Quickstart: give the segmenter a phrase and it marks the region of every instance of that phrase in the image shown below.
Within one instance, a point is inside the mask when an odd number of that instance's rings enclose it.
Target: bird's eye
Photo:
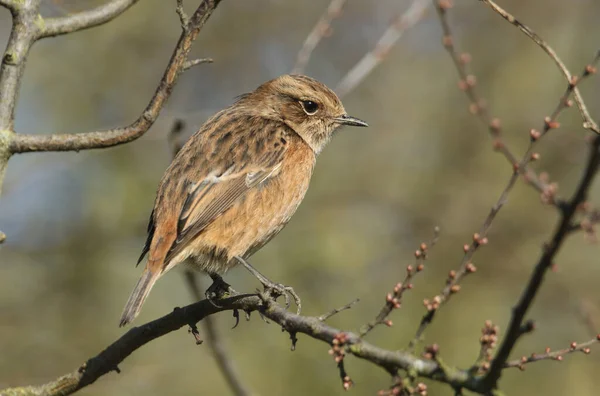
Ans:
[[[301,106],[302,104],[303,109],[307,115],[314,115],[317,111],[319,107],[318,103],[308,100],[304,100],[306,101],[301,101]]]

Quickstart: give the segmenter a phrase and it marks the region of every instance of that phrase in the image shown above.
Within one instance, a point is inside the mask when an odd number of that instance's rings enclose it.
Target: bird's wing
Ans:
[[[227,140],[227,144],[222,144],[217,149],[216,159],[208,162],[212,169],[206,176],[197,180],[187,180],[186,197],[183,202],[177,223],[177,236],[170,248],[163,262],[165,266],[176,256],[200,233],[217,218],[226,211],[247,192],[263,183],[271,177],[277,174],[281,166],[284,154],[288,148],[288,132],[283,126],[264,123],[262,129],[253,128],[252,133],[246,134],[234,134],[235,138]]]

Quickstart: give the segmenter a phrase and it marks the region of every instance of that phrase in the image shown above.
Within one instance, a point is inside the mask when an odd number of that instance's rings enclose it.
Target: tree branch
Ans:
[[[330,4],[313,29],[306,38],[301,49],[298,53],[296,63],[291,73],[294,74],[302,74],[309,60],[312,53],[323,37],[328,36],[331,30],[330,26],[332,21],[339,16],[346,0],[331,0]]]
[[[89,10],[64,17],[54,18],[45,18],[43,26],[38,33],[37,38],[53,37],[95,27],[110,21],[120,15],[140,0],[113,0],[105,4]]]
[[[289,312],[274,302],[261,295],[237,295],[220,301],[218,307],[205,300],[181,308],[177,308],[170,314],[138,327],[133,328],[100,353],[72,372],[42,386],[13,388],[0,391],[0,395],[39,396],[69,395],[94,382],[102,376],[118,369],[118,365],[136,350],[151,341],[188,325],[193,325],[207,316],[220,312],[234,310],[257,311],[282,327],[282,329],[294,335],[300,333],[332,345],[337,336],[343,333],[347,353],[368,361],[384,369],[391,374],[404,369],[417,377],[424,377],[448,384],[454,387],[472,390],[477,392],[481,389],[478,379],[465,371],[442,365],[435,361],[423,359],[402,351],[385,350],[360,339],[357,334],[340,330],[326,324],[317,317],[302,316]]]
[[[0,65],[0,91],[2,94],[0,97],[0,131],[14,131],[15,109],[22,77],[29,51],[32,45],[35,41],[38,30],[37,24],[39,16],[38,12],[39,10],[40,0],[24,0],[19,2],[12,2],[10,1],[5,4],[11,11],[13,18],[12,27],[8,42]]]
[[[32,135],[17,134],[13,138],[10,145],[11,153],[21,153],[43,151],[75,151],[110,147],[130,142],[140,137],[150,128],[157,118],[162,108],[169,97],[180,73],[184,67],[193,42],[208,19],[221,0],[204,0],[190,18],[188,23],[183,28],[182,33],[164,74],[154,95],[140,117],[133,123],[128,126],[104,131],[72,134]]]
[[[13,13],[17,10],[20,3],[19,1],[15,0],[0,0],[0,6],[4,7],[11,11],[11,13]]]
[[[483,382],[485,387],[489,389],[495,388],[511,351],[522,334],[521,330],[524,318],[542,284],[545,274],[553,263],[556,256],[568,234],[578,207],[581,203],[585,201],[589,190],[600,165],[600,135],[597,135],[590,145],[590,152],[585,171],[573,196],[566,206],[560,221],[550,243],[546,244],[543,252],[517,304],[513,308],[510,322],[504,339],[491,365],[490,369]]]
[[[364,80],[369,73],[384,60],[389,53],[392,47],[402,36],[404,32],[414,26],[423,18],[428,7],[428,0],[413,0],[410,6],[404,13],[393,19],[391,24],[386,30],[377,43],[374,49],[366,54],[342,79],[335,90],[341,98],[356,88],[360,82]]]

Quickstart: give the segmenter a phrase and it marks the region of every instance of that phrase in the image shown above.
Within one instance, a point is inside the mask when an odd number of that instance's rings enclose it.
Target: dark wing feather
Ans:
[[[252,144],[248,141],[244,140],[238,142],[237,149],[250,151],[247,161],[235,161],[234,165],[227,169],[221,169],[221,174],[216,176],[212,173],[202,180],[195,181],[188,190],[188,195],[182,207],[177,226],[177,237],[163,262],[167,264],[176,256],[211,223],[228,209],[248,191],[258,186],[278,172],[285,152],[288,146],[284,127],[279,126],[269,131],[268,127],[256,132],[257,136],[253,136],[253,139],[262,139],[262,144]]]
[[[143,259],[145,255],[149,252],[152,239],[154,235],[155,230],[154,213],[154,208],[151,213],[147,230],[148,235],[140,256],[137,262],[136,267],[138,266]]]

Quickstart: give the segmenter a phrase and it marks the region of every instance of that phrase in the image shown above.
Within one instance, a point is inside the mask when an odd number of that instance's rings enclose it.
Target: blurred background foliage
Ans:
[[[185,119],[189,135],[209,116],[264,81],[291,70],[298,49],[330,1],[228,0],[220,5],[193,47],[193,57],[213,57],[216,63],[193,68],[182,76],[168,105],[155,126],[141,140],[113,149],[74,153],[18,155],[11,160],[0,206],[0,228],[9,236],[0,251],[0,386],[43,383],[73,369],[127,331],[116,327],[120,312],[141,270],[133,267],[140,251],[158,180],[168,165],[171,153],[166,137],[175,117]],[[368,130],[344,129],[321,156],[307,198],[288,227],[251,261],[271,278],[290,285],[303,297],[304,314],[319,314],[358,297],[362,302],[331,320],[336,326],[354,330],[377,314],[386,293],[402,277],[416,247],[439,225],[443,233],[414,289],[406,295],[402,309],[393,314],[394,328],[377,328],[368,338],[384,348],[403,348],[413,334],[424,311],[421,301],[438,293],[449,270],[459,265],[463,243],[469,242],[507,182],[512,170],[500,155],[493,153],[486,128],[468,112],[466,97],[457,89],[457,74],[441,44],[441,28],[432,9],[422,22],[406,33],[381,66],[344,100],[348,112],[371,123]],[[121,126],[135,119],[154,91],[180,32],[173,1],[149,0],[141,2],[112,23],[93,29],[37,43],[31,53],[18,106],[17,131],[32,133],[76,132]],[[426,335],[428,343],[439,343],[444,361],[466,368],[476,357],[481,326],[489,318],[504,329],[511,310],[558,217],[553,208],[541,204],[537,193],[520,182],[494,223],[487,246],[474,256],[478,272],[464,281],[462,291],[440,312]],[[519,156],[526,148],[529,128],[540,127],[564,90],[566,83],[546,54],[514,28],[477,1],[458,0],[449,15],[458,48],[472,53],[479,89],[502,124],[505,140]],[[288,336],[255,317],[232,331],[233,319],[222,313],[217,322],[243,378],[258,395],[343,394],[335,364],[323,344],[301,336],[296,351],[290,353]],[[579,234],[570,239],[559,256],[557,273],[550,273],[530,315],[539,328],[520,342],[513,357],[593,337],[581,316],[582,303],[598,318],[598,247]],[[206,346],[194,347],[192,337],[182,330],[147,345],[121,364],[122,375],[110,374],[79,394],[83,395],[229,394]],[[333,87],[352,65],[371,49],[394,16],[408,7],[408,0],[349,0],[341,16],[333,22],[334,33],[315,50],[306,73]],[[545,38],[576,73],[590,60],[598,48],[600,3],[593,0],[504,0],[501,4]],[[506,370],[502,384],[508,394],[597,395],[599,354],[594,350],[590,356],[570,356],[561,363],[541,362],[527,367],[526,372]],[[575,108],[561,115],[561,127],[540,143],[541,160],[533,167],[546,171],[568,197],[580,175],[586,152],[585,134]],[[144,323],[192,301],[180,274],[173,272],[158,283],[137,322]],[[378,368],[351,358],[345,364],[356,384],[354,394],[372,394],[388,385],[389,377]],[[45,15],[62,15],[98,5],[99,1],[46,1]],[[600,78],[594,77],[580,87],[594,116],[600,117]],[[258,283],[242,269],[235,269],[225,277],[238,290],[253,291]],[[0,41],[5,42],[10,29],[10,13],[0,9]],[[430,394],[450,394],[450,388],[430,384]],[[591,201],[600,204],[598,187],[593,188]],[[198,1],[187,1],[190,10]]]

